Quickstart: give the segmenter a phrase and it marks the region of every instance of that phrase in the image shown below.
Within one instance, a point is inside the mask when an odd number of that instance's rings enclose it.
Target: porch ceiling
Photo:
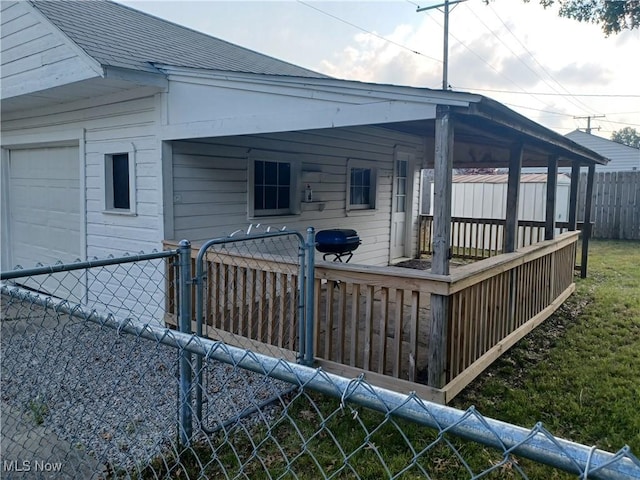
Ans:
[[[524,125],[513,122],[509,124],[504,121],[496,120],[474,113],[472,109],[460,109],[455,116],[454,139],[454,155],[453,164],[454,168],[479,168],[483,167],[508,168],[510,148],[519,143],[524,144],[523,167],[546,167],[550,156],[555,155],[559,156],[559,166],[570,166],[575,162],[583,166],[594,163],[605,164],[607,159],[574,143],[570,140],[529,121],[532,125]],[[427,143],[427,152],[432,152],[435,132],[435,119],[420,120],[385,124],[382,127],[412,135],[426,137]],[[426,161],[426,168],[433,168],[434,163],[433,154],[428,154]]]

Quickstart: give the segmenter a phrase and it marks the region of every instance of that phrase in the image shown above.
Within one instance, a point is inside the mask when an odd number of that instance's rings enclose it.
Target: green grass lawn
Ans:
[[[529,427],[539,420],[556,436],[610,451],[617,451],[627,443],[636,455],[640,455],[640,242],[591,241],[588,279],[577,279],[577,290],[554,315],[501,358],[452,402],[452,406],[464,409],[473,404],[485,415],[522,426]],[[528,463],[526,471],[531,478],[548,478],[539,473],[539,468]]]
[[[483,415],[530,429],[540,420],[555,436],[613,452],[628,444],[636,456],[640,455],[640,242],[593,241],[591,249],[588,279],[576,279],[577,290],[554,315],[498,360],[450,404],[463,410],[474,404]],[[442,440],[422,454],[436,437],[432,430],[358,407],[339,408],[339,401],[312,393],[305,393],[292,401],[278,424],[268,430],[264,428],[248,436],[245,430],[237,429],[212,460],[209,445],[200,452],[200,462],[210,464],[204,469],[211,478],[223,472],[243,478],[358,478],[380,479],[400,474],[398,478],[425,478],[424,472],[437,479],[470,478],[465,462],[477,474],[501,462],[501,454],[479,444],[446,436],[465,461],[452,454],[453,449]],[[513,458],[484,478],[520,478],[518,466],[532,479],[577,478],[524,459]],[[202,471],[197,462],[192,462],[191,474]],[[173,471],[175,478],[183,478],[178,469]],[[155,474],[166,468],[156,464]]]
[[[576,292],[545,324],[521,341],[451,403],[462,409],[473,404],[486,415],[521,425],[531,425],[538,419],[557,435],[582,443],[608,450],[617,450],[627,442],[635,453],[640,452],[640,242],[595,241],[591,244],[588,279],[578,279]]]

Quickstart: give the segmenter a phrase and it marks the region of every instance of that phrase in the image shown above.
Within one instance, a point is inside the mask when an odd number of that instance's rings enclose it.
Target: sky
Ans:
[[[453,90],[473,92],[495,99],[533,120],[562,134],[588,126],[586,116],[591,116],[592,133],[609,139],[612,132],[628,126],[640,131],[640,33],[638,29],[606,37],[598,25],[557,17],[557,10],[542,8],[537,0],[492,0],[488,6],[483,0],[469,0],[451,7],[449,20],[449,56],[448,83]],[[131,7],[248,48],[337,78],[367,82],[442,89],[444,15],[441,8],[417,13],[417,8],[443,3],[438,0],[357,1],[352,0],[324,1],[295,0],[277,1],[235,1],[117,0]]]

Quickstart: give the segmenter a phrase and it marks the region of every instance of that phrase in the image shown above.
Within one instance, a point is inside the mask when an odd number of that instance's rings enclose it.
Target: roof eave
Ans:
[[[520,133],[525,138],[553,146],[557,150],[557,154],[585,165],[592,164],[606,165],[609,161],[607,158],[529,119],[494,100],[482,96],[481,100],[469,106],[469,113],[486,119]]]

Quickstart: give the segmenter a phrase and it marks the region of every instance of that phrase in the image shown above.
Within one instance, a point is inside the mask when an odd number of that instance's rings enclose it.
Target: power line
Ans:
[[[537,92],[532,92],[497,89],[491,89],[459,86],[458,88],[462,90],[472,90],[492,92],[498,93],[521,94],[547,96],[567,96],[561,93]],[[571,96],[578,97],[591,97],[614,98],[640,98],[640,95],[636,94],[571,94]]]
[[[528,92],[522,87],[509,77],[500,71],[495,67],[487,60],[467,45],[461,40],[454,35],[455,34],[450,33],[450,36],[473,55],[490,68],[499,76],[507,80],[512,84],[521,90],[523,94],[529,95],[535,100],[541,104],[546,106],[546,103],[541,100],[537,98],[532,94]],[[444,27],[441,23],[431,16],[428,16],[428,18],[442,28]],[[467,90],[475,90],[472,88],[464,88]],[[458,88],[463,88],[461,87],[455,87]]]
[[[610,123],[628,126],[636,127],[640,127],[640,124],[636,124],[625,122],[616,121],[610,120],[599,120],[602,122]]]
[[[389,39],[383,36],[337,16],[325,11],[302,0],[297,0],[297,2],[320,13],[368,34],[415,54],[443,64],[442,60],[432,57],[412,48]]]
[[[488,5],[491,11],[502,24],[505,28],[511,35],[529,55],[538,67],[552,80],[563,90],[570,96],[575,98],[576,97],[564,87],[560,82],[556,80],[546,68],[539,62],[535,56],[527,47],[514,33],[511,29],[506,23],[499,15],[491,5]],[[588,112],[594,110],[583,102],[576,98],[577,101],[585,107]],[[555,88],[551,88],[556,92]],[[572,103],[577,106],[575,103],[571,102]]]
[[[567,113],[548,110],[531,107],[520,105],[503,102],[504,105],[516,108],[519,108],[526,109],[549,114],[563,116],[571,117],[573,116]]]
[[[535,58],[535,57],[513,33],[501,18],[494,11],[494,13],[512,35],[523,47],[531,57],[553,81],[557,83],[567,94],[560,93],[534,71],[536,75],[553,89],[555,93],[543,92],[531,92],[526,90],[506,75],[499,71],[485,59],[453,34],[450,35],[461,45],[502,77],[509,81],[522,91],[494,89],[487,89],[471,87],[456,87],[461,90],[527,95],[544,105],[547,104],[535,96],[578,97],[611,98],[640,98],[638,94],[572,94],[556,80],[549,73]],[[402,44],[389,39],[383,36],[312,5],[302,0],[296,0],[301,4],[331,18],[382,40],[412,53],[440,63],[443,61]],[[505,103],[505,105],[561,116],[571,116],[570,114],[554,111]],[[427,17],[443,29],[443,25],[431,16]],[[633,126],[637,125],[623,122],[610,122]],[[419,8],[418,4],[410,0],[405,1]],[[493,31],[482,22],[485,27],[494,35]],[[509,51],[522,61],[510,48]],[[624,114],[637,112],[621,112]],[[472,10],[470,11],[478,18]]]
[[[518,61],[523,64],[526,68],[549,86],[552,90],[556,91],[551,85],[546,82],[537,72],[521,59],[519,55],[499,36],[492,30],[472,8],[468,5],[466,5],[467,8],[474,16],[486,29],[490,33],[501,42]]]

